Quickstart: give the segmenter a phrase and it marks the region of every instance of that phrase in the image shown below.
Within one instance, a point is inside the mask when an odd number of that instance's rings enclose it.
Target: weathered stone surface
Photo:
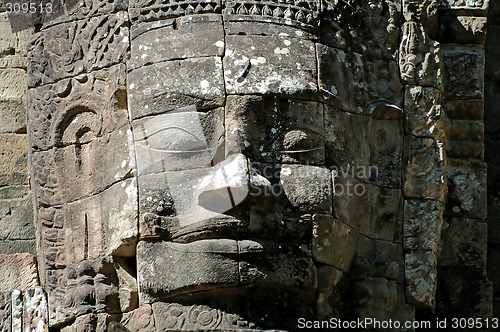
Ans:
[[[448,137],[447,156],[457,158],[477,158],[481,160],[484,158],[484,124],[482,121],[478,121],[451,119],[448,126],[447,131]]]
[[[473,99],[469,100],[445,100],[443,103],[447,116],[451,119],[471,120],[482,121],[485,106],[484,102],[480,99]],[[485,125],[489,125],[486,122]]]
[[[245,321],[243,317],[216,309],[210,307],[205,305],[198,305],[186,306],[176,303],[155,302],[152,306],[157,330],[162,332],[169,331],[218,330],[230,330],[243,329],[250,325]]]
[[[64,79],[52,84],[28,90],[28,119],[30,127],[31,146],[34,151],[47,150],[54,146],[62,147],[77,143],[84,145],[97,137],[101,137],[128,125],[128,115],[125,84],[126,78],[124,65],[117,65],[109,68],[97,71],[90,74],[84,74],[71,79]]]
[[[445,135],[444,126],[445,128],[445,115],[444,110],[440,104],[440,93],[439,89],[430,87],[412,86],[405,86],[405,104],[406,130],[416,137],[428,137],[442,140]]]
[[[17,15],[13,15],[9,13],[3,12],[0,15],[0,31],[2,31],[2,36],[0,39],[0,57],[14,57],[14,55],[21,56],[26,56],[27,52],[26,46],[26,42],[33,33],[34,29],[33,22],[25,18],[24,14]]]
[[[484,16],[487,10],[489,2],[488,0],[438,0],[437,2],[440,11],[449,12],[459,15],[468,14],[474,14],[478,16]]]
[[[324,128],[323,107],[320,103],[295,100],[294,99],[284,100],[274,97],[252,96],[228,96],[226,106],[225,127],[226,155],[233,153],[243,153],[248,156],[251,162],[278,163],[290,163],[320,165],[324,164],[325,153],[324,144]]]
[[[234,258],[238,255],[238,242],[234,240],[201,240],[192,243],[184,244],[169,242],[150,243],[142,241],[138,244],[137,250],[139,291],[141,304],[152,302],[156,299],[181,292],[186,293],[210,289],[216,287],[237,286],[240,278],[238,261]],[[158,275],[170,275],[168,279],[158,279]],[[196,262],[196,264],[186,264],[182,262]]]
[[[445,197],[446,187],[446,183],[444,178],[445,174],[445,164],[443,144],[433,139],[427,138],[411,138],[407,144],[405,155],[406,155],[406,165],[404,175],[403,193],[405,197],[412,198],[422,198],[443,201]]]
[[[19,99],[2,99],[0,102],[0,132],[4,132],[15,133],[23,132],[26,128],[26,106],[24,101]]]
[[[36,262],[36,257],[33,255],[25,253],[20,254],[0,255],[0,265],[2,268],[0,271],[0,292],[8,292],[17,289],[24,291],[32,287],[38,286],[38,280]]]
[[[131,0],[129,3],[129,9],[131,20],[132,22],[141,21],[152,21],[163,18],[170,18],[194,14],[215,13],[221,13],[221,0],[197,1],[193,1],[166,3],[160,0]]]
[[[332,213],[332,178],[329,169],[312,166],[308,166],[288,164],[283,164],[280,171],[280,183],[284,194],[292,207],[292,211],[307,212]]]
[[[156,174],[168,171],[191,169],[209,167],[218,163],[224,148],[224,108],[219,108],[202,113],[198,112],[197,113],[195,107],[139,119],[134,121],[132,127],[134,135],[138,171],[138,175]]]
[[[315,214],[313,218],[313,258],[316,262],[331,265],[342,271],[348,272],[356,250],[357,233],[352,228],[328,215]]]
[[[281,246],[274,242],[248,240],[238,241],[227,239],[223,240],[199,240],[191,243],[183,244],[170,242],[150,243],[141,241],[138,246],[138,274],[140,297],[141,304],[165,297],[207,290],[216,290],[224,287],[248,284],[281,288],[294,287],[299,287],[307,289],[316,287],[316,272],[312,263],[311,250],[307,244]],[[155,276],[167,273],[176,270],[169,279],[159,280]],[[190,265],[182,264],[183,261],[197,261],[198,265]],[[155,257],[153,265],[145,259]],[[170,260],[164,259],[165,254]]]
[[[64,23],[44,30],[36,34],[29,45],[28,87],[55,82],[60,79],[70,77],[93,70],[110,66],[123,61],[127,58],[129,45],[129,30],[127,26],[128,16],[126,12],[104,16],[92,17],[87,20],[69,23]]]
[[[157,63],[139,68],[129,73],[127,77],[128,91],[128,100],[132,119],[154,114],[158,114],[193,105],[201,109],[211,108],[223,105],[225,97],[221,57],[203,57]]]
[[[444,73],[443,77],[444,89],[443,97],[446,99],[465,99],[482,98],[484,91],[484,49],[479,46],[445,46],[443,50]]]
[[[11,293],[12,292],[9,291],[5,292],[0,292],[0,331],[3,332],[8,332],[12,331],[12,326],[11,299]]]
[[[496,193],[499,191],[495,188],[495,184],[499,182],[500,178],[500,169],[491,166],[496,165],[500,165],[500,155],[495,152],[500,150],[500,138],[498,134],[485,134],[485,148],[486,152],[485,159],[486,163],[490,166],[487,171],[487,184],[488,190],[492,193]],[[493,153],[490,152],[493,151]]]
[[[63,267],[67,264],[74,263],[90,258],[95,258],[107,255],[131,256],[135,254],[135,245],[137,237],[137,186],[135,178],[118,183],[98,195],[68,204],[61,208],[40,208],[38,224],[39,238],[43,245],[43,260],[40,265],[51,267]]]
[[[28,178],[28,172],[27,168],[28,164],[27,143],[26,136],[19,134],[0,134],[0,139],[3,143],[0,147],[0,186],[11,185],[20,185],[27,184]]]
[[[380,277],[371,277],[363,276],[358,278],[352,286],[356,315],[361,319],[372,318],[379,320],[386,320],[394,310],[398,299],[397,289],[397,285],[395,281]]]
[[[72,324],[61,328],[61,332],[95,332],[120,331],[156,332],[155,324],[152,309],[150,305],[146,304],[132,311],[122,314],[112,314],[102,313],[96,314],[94,313],[78,316]]]
[[[334,293],[335,289],[337,285],[341,280],[343,275],[344,275],[343,271],[331,266],[325,265],[318,268],[318,286],[317,307],[317,311],[318,319],[323,320],[329,320],[338,309],[333,306],[330,299]]]
[[[487,258],[487,241],[483,241],[487,236],[487,224],[483,221],[475,219],[459,218],[446,218],[443,226],[442,235],[442,239],[438,256],[438,262],[440,266],[464,266],[485,267]],[[463,234],[467,234],[467,238],[464,238]]]
[[[10,56],[8,57],[0,57],[0,68],[18,68],[26,70],[27,66],[27,59],[26,57],[16,56]]]
[[[224,46],[224,32],[220,15],[206,14],[208,15],[198,15],[167,20],[140,24],[135,27],[131,32],[131,57],[128,63],[129,70],[149,64],[170,60],[176,60],[190,58],[202,57],[223,56]],[[210,31],[209,35],[206,31]]]
[[[73,324],[66,326],[62,327],[60,332],[92,332],[90,331],[101,332],[106,331],[106,325],[101,324],[98,329],[97,315],[93,314],[85,314],[87,315],[78,316],[75,320]]]
[[[151,305],[142,305],[142,306],[128,313],[124,314],[120,322],[122,326],[130,331],[145,332],[156,332],[155,326],[155,322]]]
[[[401,237],[401,233],[400,229],[402,220],[403,204],[402,196],[400,190],[380,187],[357,180],[349,173],[338,173],[334,179],[334,193],[333,204],[334,216],[362,234],[375,239],[380,239],[388,241],[399,241]],[[359,209],[362,205],[363,209]]]
[[[26,126],[26,69],[9,68],[7,69],[0,69],[0,133],[18,133],[26,130]]]
[[[48,309],[46,296],[42,287],[34,287],[25,291],[23,299],[23,331],[48,331]]]
[[[0,99],[5,100],[5,99],[16,98],[22,99],[25,95],[26,91],[26,71],[22,69],[12,68],[6,69],[0,69]]]
[[[379,58],[394,59],[398,44],[400,29],[401,5],[396,1],[386,0],[377,2],[357,2],[349,3],[340,1],[338,2],[325,2],[323,10],[325,18],[322,22],[321,27],[321,42],[326,45],[347,50],[367,54]]]
[[[13,290],[11,296],[12,323],[12,331],[22,331],[23,329],[23,293],[19,290]]]
[[[128,126],[109,134],[96,138],[89,142],[82,144],[77,141],[65,147],[55,147],[48,151],[34,152],[32,159],[32,172],[36,188],[35,192],[39,203],[49,205],[57,205],[72,202],[87,196],[97,194],[114,184],[129,177],[135,168],[135,160],[132,133]],[[96,169],[101,170],[96,173]]]
[[[404,205],[403,236],[404,248],[408,250],[415,250],[419,249],[432,251],[436,254],[441,238],[441,233],[443,222],[444,205],[438,201],[418,199],[406,199]]]
[[[487,20],[486,17],[462,16],[441,16],[439,19],[439,35],[438,40],[445,43],[477,44],[484,44],[486,37],[486,24]]]
[[[234,34],[240,34],[249,35],[254,34],[275,36],[281,34],[288,34],[293,36],[301,32],[310,33],[317,33],[319,13],[321,8],[320,1],[316,0],[298,1],[291,1],[287,3],[281,3],[277,1],[264,1],[255,3],[250,1],[237,1],[231,0],[224,3],[225,7],[223,11],[224,23],[225,27]],[[263,31],[260,33],[254,33],[259,30]]]
[[[397,64],[394,60],[384,60],[328,47],[321,44],[316,44],[319,70],[319,99],[346,111],[364,114],[370,114],[378,110],[382,114],[392,114],[403,105],[403,88],[400,81]],[[347,85],[350,89],[344,89]]]
[[[129,331],[297,329],[297,317],[329,319],[333,317],[409,321],[428,316],[438,290],[438,309],[471,316],[487,314],[491,291],[484,273],[485,227],[474,229],[471,220],[484,218],[485,173],[482,160],[482,102],[480,45],[484,36],[484,1],[447,1],[447,9],[428,0],[331,1],[303,0],[223,1],[188,1],[134,0],[107,2],[90,0],[83,4],[54,1],[56,13],[36,19],[38,32],[30,44],[28,113],[31,169],[41,284],[48,293],[51,329],[66,331]],[[15,48],[0,49],[0,66],[11,66],[0,90],[0,130],[23,136],[23,62]],[[15,220],[28,219],[28,214],[16,214],[17,204],[30,198],[16,189],[28,183],[0,187],[0,221],[13,226],[0,228],[0,254],[8,246],[33,243],[27,228],[15,226]],[[445,203],[452,216],[470,218],[449,227],[446,239],[439,238]],[[13,298],[16,326],[22,329],[22,294],[18,291]],[[436,254],[438,245],[444,248],[443,275],[451,281],[436,278]],[[448,85],[447,101],[442,102],[443,74]],[[439,45],[446,38],[471,44]],[[446,48],[447,69],[444,73],[441,49]],[[468,283],[474,295],[464,296]],[[498,177],[493,165],[489,180]],[[447,156],[458,158],[447,167]],[[458,294],[450,294],[455,282]],[[470,305],[474,310],[455,310]]]
[[[12,240],[4,241],[0,242],[0,254],[11,254],[18,253],[27,252],[31,254],[36,254],[36,244],[34,239],[30,240]]]
[[[0,232],[0,241],[9,240],[35,240],[35,235],[33,217],[33,212],[32,197],[28,187],[26,186],[8,186],[0,188],[0,223],[1,227]]]
[[[128,1],[118,0],[119,1],[108,2],[96,0],[87,1],[84,3],[80,3],[72,1],[67,2],[60,0],[56,0],[50,3],[52,4],[51,10],[46,10],[41,13],[40,18],[40,23],[42,23],[45,28],[59,23],[84,19],[95,16],[99,16],[115,12],[115,11],[126,10]]]
[[[429,37],[423,25],[413,21],[404,23],[402,30],[402,40],[400,46],[400,59],[399,64],[402,81],[408,84],[413,84],[423,86],[427,86],[439,87],[443,81],[443,56],[440,44]]]
[[[443,318],[460,317],[491,317],[492,313],[492,287],[491,283],[487,278],[484,268],[456,266],[439,266],[438,271],[438,281],[439,285],[438,292],[436,296],[436,314]],[[468,303],[464,307],[463,303]]]
[[[390,331],[404,331],[411,332],[415,330],[412,327],[408,328],[404,327],[405,322],[410,321],[414,321],[416,320],[415,316],[416,314],[414,305],[407,303],[406,298],[406,294],[404,284],[399,284],[399,282],[396,286],[397,294],[397,301],[393,311],[389,316],[395,321],[401,322],[401,328],[394,328]]]
[[[391,280],[395,280],[400,283],[404,281],[404,273],[403,250],[401,244],[380,240],[374,240],[362,235],[358,235],[356,255],[353,261],[351,271],[357,275],[365,275],[373,277],[383,277]]]
[[[273,211],[287,214],[291,212],[306,213],[322,212],[323,213],[331,213],[332,209],[332,182],[331,175],[328,169],[322,167],[288,164],[268,164],[252,163],[250,175],[250,189],[248,203],[250,208],[259,211],[269,212]],[[303,187],[307,188],[306,191],[298,190]]]
[[[250,209],[249,216],[244,216],[248,218],[248,222],[242,220],[240,226],[237,231],[240,238],[257,238],[265,240],[277,241],[281,243],[292,243],[299,240],[311,238],[313,226],[312,221],[312,215],[289,212],[266,211],[266,209]]]
[[[201,180],[213,178],[214,168],[205,168],[163,173],[139,177],[139,191],[140,229],[141,237],[155,237],[159,236],[169,239],[177,239],[184,241],[218,233],[234,235],[241,218],[238,214],[223,214],[242,202],[248,193],[247,184],[241,183],[242,176],[227,178],[227,182],[218,188],[213,188],[221,194],[215,196],[213,191],[204,192],[199,186]],[[238,173],[246,174],[247,168],[235,166]],[[228,187],[234,195],[232,202],[227,194]],[[208,194],[207,204],[203,203],[204,194]]]
[[[403,146],[403,132],[401,114],[398,110],[381,109],[369,117],[345,112],[331,106],[325,106],[325,132],[326,164],[341,176],[347,173],[356,178],[382,187],[399,188],[401,184],[401,177]]]
[[[313,263],[311,243],[306,241],[290,244],[280,244],[276,242],[261,240],[241,240],[237,242],[240,256],[239,268],[240,280],[242,284],[246,284],[255,285],[256,288],[275,289],[278,293],[290,289],[299,289],[308,294],[317,287],[317,269]]]
[[[314,43],[309,41],[285,36],[246,36],[230,35],[225,38],[226,44],[224,63],[224,75],[227,94],[271,94],[290,95],[310,99],[315,97],[317,90],[317,74]],[[274,50],[271,54],[270,50]]]
[[[285,24],[278,22],[281,18],[270,18],[271,15],[265,15],[262,16],[252,15],[251,20],[245,20],[249,15],[244,14],[234,14],[223,16],[224,30],[227,35],[246,35],[275,36],[280,35],[283,37],[290,37],[309,40],[316,41],[318,37],[317,26],[302,24],[298,26],[293,21],[285,19]],[[267,5],[270,10],[273,5],[277,7],[286,6],[288,4],[275,2],[269,7],[270,2],[254,3],[250,2],[244,3],[244,7],[255,4],[257,8]],[[300,7],[300,4],[307,6],[314,6],[315,0],[312,1],[296,2]],[[230,6],[237,6],[243,2],[230,1]],[[298,8],[290,5],[291,11],[298,10]],[[270,24],[271,19],[276,24]],[[280,14],[278,9],[276,14]],[[274,11],[272,11],[272,15],[274,15]],[[226,11],[233,9],[229,8]],[[303,9],[299,9],[301,12]],[[243,20],[238,18],[244,18]]]
[[[435,306],[435,299],[437,284],[436,255],[433,251],[417,250],[411,250],[405,254],[405,271],[406,299],[407,303],[415,304],[417,307],[432,308]]]
[[[116,260],[108,256],[95,259],[85,260],[68,266],[64,269],[47,270],[46,284],[49,305],[50,325],[52,327],[67,323],[79,316],[98,312],[117,313],[137,307],[137,289],[132,289],[134,285],[128,284],[127,280],[136,279],[133,275],[126,277],[119,275],[123,273],[130,273],[133,269],[133,265],[122,260]],[[124,292],[131,292],[127,297]]]
[[[448,177],[448,194],[446,202],[446,215],[468,217],[485,219],[487,214],[486,179],[486,166],[484,162],[453,159],[450,158],[447,169]]]

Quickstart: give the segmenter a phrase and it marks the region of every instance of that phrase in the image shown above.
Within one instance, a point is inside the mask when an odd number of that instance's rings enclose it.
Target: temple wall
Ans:
[[[29,187],[26,109],[27,55],[27,40],[33,31],[33,27],[23,26],[13,23],[14,19],[19,22],[19,18],[12,18],[6,13],[0,13],[0,142],[2,142],[0,146],[0,254],[9,254],[19,252],[29,252],[35,255],[35,238],[32,202]]]
[[[206,73],[212,64],[190,60],[202,48],[228,68],[236,66],[217,44],[218,38],[198,38],[208,30],[218,29],[226,46],[242,47],[250,38],[257,47],[273,45],[275,35],[259,36],[259,31],[242,32],[245,28],[221,15],[221,1],[205,2],[201,11],[215,15],[193,23],[189,14],[173,23],[162,17],[168,10],[145,10],[143,4],[163,5],[154,1],[109,2],[89,1],[82,7],[55,2],[57,11],[29,21],[0,12],[0,332],[40,324],[56,330],[103,330],[108,326],[148,331],[165,329],[178,312],[177,328],[200,328],[199,322],[181,323],[191,312],[212,312],[210,307],[162,302],[160,290],[166,285],[150,283],[157,277],[150,259],[175,250],[159,241],[157,230],[143,220],[144,211],[157,213],[158,206],[145,199],[151,192],[138,193],[136,157],[148,159],[135,150],[132,131],[155,113],[152,106],[176,108],[195,104],[215,118],[238,109],[234,96],[248,92],[238,86],[236,79],[210,95],[195,86],[190,76],[170,77],[170,66],[199,66],[199,73]],[[333,317],[352,304],[354,316],[401,320],[468,317],[492,318],[500,316],[500,273],[494,268],[500,264],[500,68],[500,0],[480,1],[439,0],[437,11],[422,15],[398,1],[387,1],[392,11],[382,19],[374,14],[365,20],[375,27],[361,33],[387,34],[380,44],[367,45],[353,34],[335,35],[336,26],[324,26],[319,39],[300,35],[315,53],[309,60],[300,49],[292,53],[311,67],[309,80],[318,88],[305,98],[324,102],[326,149],[334,156],[325,162],[330,166],[366,165],[366,152],[382,173],[380,179],[349,179],[366,185],[368,193],[364,198],[329,195],[333,218],[312,217],[321,240],[346,241],[345,249],[352,263],[319,254],[320,240],[313,240],[318,277],[323,286],[318,287],[317,315],[321,320]],[[162,30],[169,31],[167,43],[182,45],[183,36],[192,35],[194,49],[147,52],[142,47],[157,47]],[[149,91],[168,79],[178,82],[170,86],[180,97],[148,101]],[[386,142],[364,146],[363,142],[376,140],[382,131],[396,153],[390,158],[377,148]],[[384,79],[358,85],[352,80],[357,73],[369,82],[372,73],[388,73]],[[241,317],[218,311],[228,328]],[[376,307],[379,296],[386,296],[389,310]],[[247,79],[253,84],[272,70],[264,71]],[[158,265],[160,272],[180,268],[163,263]],[[151,280],[139,285],[136,269]],[[360,291],[355,301],[345,294],[347,289]],[[359,132],[360,142],[341,138]],[[389,101],[375,113],[379,98]],[[77,122],[84,122],[88,131],[80,132]],[[129,80],[143,84],[133,90]],[[357,206],[364,206],[371,212],[363,214]],[[317,111],[313,106],[306,106],[307,113]],[[30,316],[38,305],[44,310]],[[352,85],[358,90],[343,89]]]
[[[500,145],[500,50],[497,43],[500,39],[500,1],[494,0],[490,2],[490,7],[488,15],[488,30],[486,38],[485,51],[486,56],[485,67],[485,112],[484,116],[485,126],[485,159],[488,165],[488,177],[487,181],[488,201],[488,277],[492,281],[494,290],[493,299],[493,316],[498,316],[500,313],[500,275],[497,268],[500,263],[500,168],[500,157],[499,157]]]

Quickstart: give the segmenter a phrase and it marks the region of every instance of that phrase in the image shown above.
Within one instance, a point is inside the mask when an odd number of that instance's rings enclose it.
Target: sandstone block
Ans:
[[[28,160],[27,147],[28,149],[26,135],[18,134],[0,134],[0,140],[2,143],[0,147],[0,186],[13,185],[22,185],[27,184],[28,175],[27,166]]]
[[[8,292],[17,289],[24,291],[32,287],[38,286],[38,281],[36,261],[36,256],[29,254],[24,253],[20,254],[0,255],[0,265],[2,268],[0,271],[0,292]]]
[[[131,31],[131,56],[129,62],[129,69],[134,69],[147,64],[156,63],[169,60],[176,60],[200,57],[219,57],[223,56],[224,44],[224,34],[221,17],[218,15],[209,14],[203,15],[188,16],[170,20],[139,24]]]
[[[401,108],[403,104],[403,87],[400,82],[397,62],[393,60],[385,60],[364,55],[328,47],[321,44],[316,44],[317,49],[320,99],[343,110],[356,113],[371,114],[378,104],[387,105],[390,113],[392,108]]]
[[[484,93],[484,50],[479,46],[443,46],[444,75],[444,92],[443,97],[446,99],[481,99]]]
[[[446,215],[485,219],[487,214],[486,180],[486,166],[484,162],[476,161],[468,161],[449,158],[447,170],[448,174],[448,194],[446,204]]]
[[[227,94],[271,94],[299,96],[303,98],[314,99],[317,91],[317,71],[315,63],[315,48],[313,42],[286,36],[250,36],[228,35],[226,39],[226,47],[224,59],[224,76]],[[271,54],[270,50],[274,50]]]
[[[442,239],[438,256],[438,262],[440,266],[464,266],[485,267],[487,258],[487,241],[484,240],[487,238],[487,224],[483,221],[475,219],[459,218],[446,218],[443,226],[442,235]],[[468,235],[464,239],[464,234]]]
[[[352,228],[328,215],[315,214],[313,218],[313,258],[316,262],[330,265],[344,272],[348,271],[355,253],[357,244],[357,234]]]
[[[323,105],[316,102],[301,101],[293,99],[284,100],[275,97],[253,96],[228,96],[226,106],[225,127],[226,155],[234,153],[245,153],[249,158],[250,162],[258,162],[279,164],[286,163],[313,165],[323,165],[325,158],[324,138],[325,132],[324,128]]]
[[[129,30],[126,24],[129,15],[125,12],[120,12],[115,14],[93,17],[80,21],[60,24],[46,29],[34,35],[29,44],[28,58],[29,62],[28,71],[28,86],[32,87],[57,81],[63,78],[72,77],[95,69],[104,68],[123,61],[127,58],[129,45]]]
[[[325,106],[325,142],[326,164],[342,176],[346,173],[360,180],[380,186],[394,188],[400,188],[400,175],[402,167],[403,139],[403,131],[401,117],[397,111],[387,118],[382,113],[379,119],[375,113],[369,117],[345,112],[331,106]]]
[[[131,116],[133,120],[147,115],[165,113],[189,106],[195,106],[201,109],[211,108],[223,105],[225,95],[221,57],[197,57],[183,60],[176,60],[158,63],[136,69],[129,73],[127,77],[128,87],[128,99]]]

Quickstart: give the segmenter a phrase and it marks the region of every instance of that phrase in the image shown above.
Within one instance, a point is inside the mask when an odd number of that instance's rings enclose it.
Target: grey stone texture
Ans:
[[[493,315],[497,316],[500,310],[498,286],[500,279],[494,268],[500,252],[499,241],[497,234],[500,212],[498,208],[498,200],[500,196],[500,191],[499,187],[500,179],[498,170],[500,163],[498,155],[500,144],[500,128],[498,118],[499,113],[497,103],[500,97],[500,66],[498,48],[496,45],[500,31],[500,22],[499,18],[500,8],[498,1],[491,1],[488,14],[487,29],[487,35],[485,45],[485,104],[484,108],[485,136],[485,160],[488,165],[487,178],[487,195],[488,215],[487,219],[488,231],[488,256],[487,271],[489,280],[493,282]]]
[[[169,2],[157,0],[103,1],[91,0],[83,2],[53,0],[53,11],[24,17],[0,12],[0,331],[63,331],[296,330],[298,316],[313,320],[334,318],[407,321],[419,318],[468,317],[492,318],[493,303],[500,303],[498,274],[494,269],[500,253],[498,187],[498,72],[498,1],[479,0],[277,1],[190,0]]]

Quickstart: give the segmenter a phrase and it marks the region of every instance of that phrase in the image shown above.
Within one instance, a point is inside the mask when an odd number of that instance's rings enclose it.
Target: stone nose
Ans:
[[[198,204],[202,207],[210,211],[221,213],[227,212],[242,203],[249,194],[250,188],[256,186],[260,187],[265,186],[270,186],[270,182],[266,178],[251,171],[246,156],[240,153],[230,155],[224,160],[213,167],[213,171],[208,175],[201,179],[199,187]]]
[[[229,156],[224,160],[213,167],[213,171],[208,175],[201,179],[199,187],[198,204],[202,207],[210,211],[221,213],[228,211],[240,204],[247,196],[249,191],[249,181],[248,162],[246,157],[242,154],[234,154]]]

